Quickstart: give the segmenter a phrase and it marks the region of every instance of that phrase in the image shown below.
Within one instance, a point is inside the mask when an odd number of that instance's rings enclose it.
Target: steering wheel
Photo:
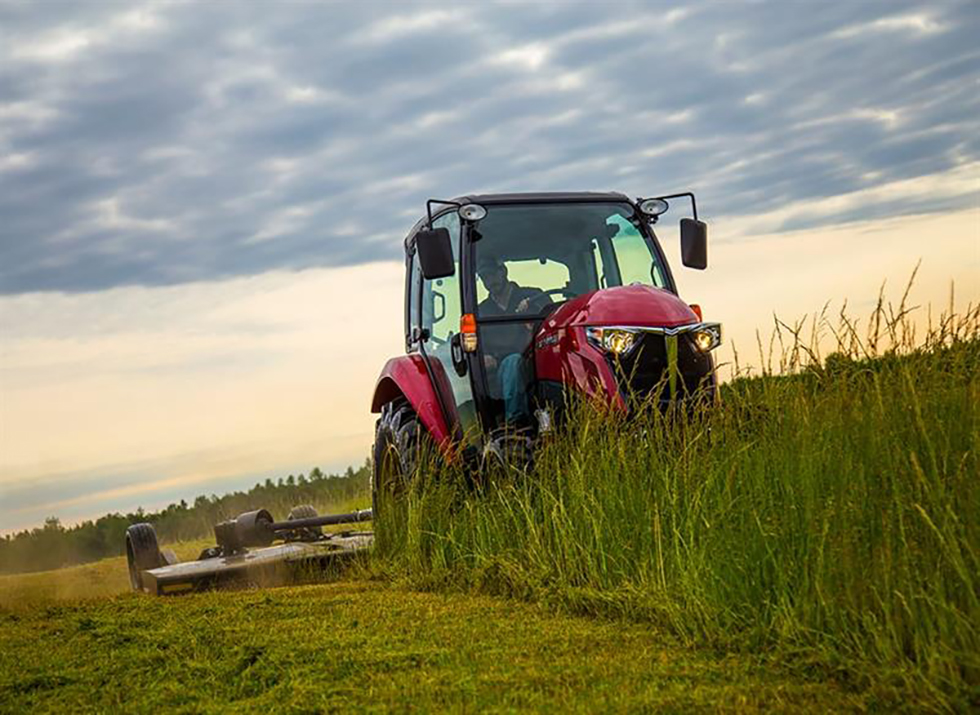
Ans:
[[[543,317],[549,314],[570,298],[568,289],[566,288],[558,288],[545,291],[545,297],[557,296],[558,299],[544,304],[537,310],[538,314]]]
[[[526,315],[532,318],[539,315],[547,308],[555,304],[548,297],[552,291],[546,291],[527,298],[527,309],[516,315]]]

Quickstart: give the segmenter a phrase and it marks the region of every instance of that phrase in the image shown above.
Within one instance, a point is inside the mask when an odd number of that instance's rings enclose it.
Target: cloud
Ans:
[[[809,14],[792,4],[604,5],[487,4],[462,8],[402,3],[394,15],[379,14],[374,6],[300,4],[269,9],[256,3],[0,4],[0,293],[97,291],[122,285],[155,286],[313,267],[353,265],[398,258],[401,239],[428,198],[478,191],[619,190],[638,195],[694,188],[707,215],[739,220],[749,214],[827,200],[905,181],[963,171],[980,160],[980,95],[977,91],[979,17],[970,3],[871,2],[826,4]],[[890,196],[872,191],[862,207],[844,212],[811,211],[808,225],[832,225],[857,211],[882,216],[914,204],[920,213],[977,203],[976,187],[955,195]]]
[[[440,10],[422,10],[412,14],[396,15],[372,22],[365,27],[352,38],[352,44],[382,44],[413,35],[432,33],[448,27],[458,27],[465,18],[465,14],[458,11],[453,12]]]
[[[936,21],[928,12],[895,15],[867,22],[864,22],[843,28],[833,33],[835,38],[845,38],[860,37],[875,33],[896,32],[906,32],[915,35],[932,35],[943,31],[947,28],[941,23]]]

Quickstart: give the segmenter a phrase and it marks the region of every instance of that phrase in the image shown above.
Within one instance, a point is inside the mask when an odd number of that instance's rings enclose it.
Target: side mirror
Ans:
[[[428,280],[452,276],[455,271],[455,264],[453,256],[450,234],[448,228],[435,228],[437,229],[419,231],[416,236],[416,244],[423,277]]]
[[[685,218],[680,220],[681,250],[682,263],[688,267],[701,270],[707,268],[707,224],[695,219]]]

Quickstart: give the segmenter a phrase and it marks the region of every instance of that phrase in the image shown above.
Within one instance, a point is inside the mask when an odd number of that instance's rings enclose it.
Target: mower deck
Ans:
[[[319,541],[309,542],[290,542],[247,550],[242,553],[230,556],[221,556],[163,566],[142,572],[142,590],[153,595],[176,595],[231,585],[246,586],[270,586],[284,583],[299,570],[326,571],[341,567],[348,559],[371,548],[374,536],[372,532],[342,532]]]

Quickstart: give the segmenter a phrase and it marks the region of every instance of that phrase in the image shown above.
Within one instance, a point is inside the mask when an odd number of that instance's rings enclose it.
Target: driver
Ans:
[[[529,373],[523,353],[530,340],[534,325],[530,320],[526,322],[495,325],[493,331],[496,352],[504,356],[498,361],[496,356],[486,352],[485,361],[488,369],[497,369],[505,410],[505,421],[509,424],[521,425],[528,422],[530,418],[527,393]],[[517,316],[526,313],[534,315],[553,301],[542,289],[521,286],[509,280],[507,267],[498,257],[484,256],[477,262],[477,274],[490,295],[478,305],[479,317]]]

